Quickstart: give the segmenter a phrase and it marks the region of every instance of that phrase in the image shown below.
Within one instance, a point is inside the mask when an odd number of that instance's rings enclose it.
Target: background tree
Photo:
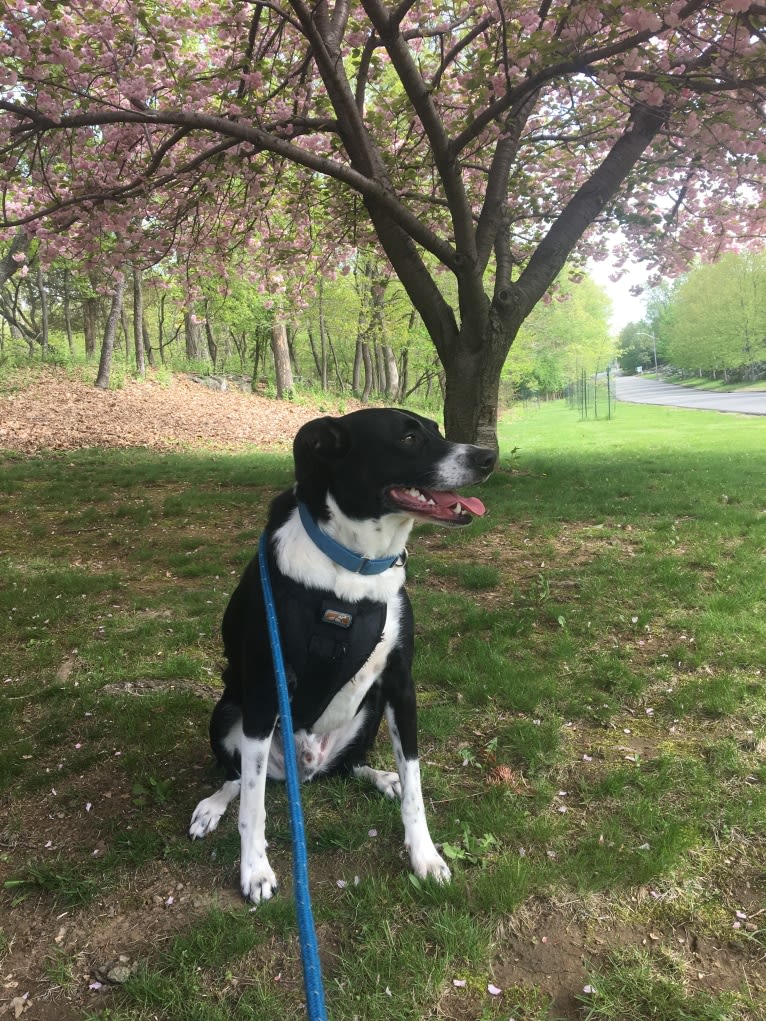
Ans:
[[[676,291],[679,284],[679,279],[672,281],[663,281],[649,291],[644,322],[638,325],[650,333],[656,346],[658,363],[668,362],[668,347],[671,339],[673,318],[673,305]]]
[[[668,335],[667,354],[671,363],[680,369],[714,376],[720,375],[726,380],[732,375],[754,380],[766,362],[766,255],[737,256],[732,254],[724,257],[717,263],[695,267],[679,284],[674,293],[667,328]]]
[[[122,312],[126,280],[126,272],[118,272],[115,276],[114,288],[111,298],[110,308],[105,324],[98,371],[95,383],[96,387],[103,389],[109,388],[114,350],[118,324]]]
[[[655,342],[653,333],[649,330],[649,322],[629,322],[621,331],[619,337],[619,363],[622,371],[628,374],[634,374],[639,368],[643,370],[654,369]]]
[[[615,356],[616,346],[610,335],[609,319],[611,303],[604,291],[586,276],[574,272],[572,280],[563,273],[552,299],[540,303],[522,326],[506,368],[506,373],[518,391],[547,395],[560,393],[584,371],[589,375],[607,370]]]
[[[520,328],[578,246],[582,255],[604,254],[600,238],[620,225],[631,253],[667,268],[673,250],[682,257],[760,230],[763,175],[764,8],[751,0],[644,0],[595,4],[590,0],[499,0],[482,7],[463,0],[409,0],[389,6],[383,0],[254,2],[190,0],[167,13],[160,4],[131,0],[66,8],[52,1],[20,2],[5,7],[2,24],[0,86],[4,224],[34,233],[46,250],[130,262],[139,250],[146,266],[173,248],[209,272],[210,252],[255,245],[264,259],[301,258],[315,246],[318,223],[324,247],[336,254],[371,229],[424,323],[445,370],[445,427],[452,438],[494,443],[500,372]],[[440,284],[438,269],[453,275],[457,298],[453,304]]]

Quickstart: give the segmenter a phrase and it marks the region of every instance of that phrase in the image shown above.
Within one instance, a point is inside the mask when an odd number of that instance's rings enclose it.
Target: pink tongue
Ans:
[[[455,493],[427,490],[426,495],[435,502],[437,506],[449,509],[460,503],[463,508],[472,514],[478,516],[483,516],[485,513],[485,507],[480,499],[473,497],[466,497]]]

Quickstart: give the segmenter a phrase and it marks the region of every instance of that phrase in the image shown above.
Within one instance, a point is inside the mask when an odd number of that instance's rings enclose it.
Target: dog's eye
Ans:
[[[403,445],[408,446],[412,446],[416,441],[416,434],[413,432],[409,432],[403,436],[401,441]]]

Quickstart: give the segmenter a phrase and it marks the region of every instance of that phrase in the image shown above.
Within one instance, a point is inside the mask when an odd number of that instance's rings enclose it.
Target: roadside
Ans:
[[[733,382],[720,379],[712,379],[708,377],[687,377],[679,379],[667,378],[661,374],[656,376],[652,373],[646,372],[643,377],[660,381],[675,383],[687,389],[705,391],[717,393],[736,392],[766,392],[766,378],[748,382],[742,381]]]

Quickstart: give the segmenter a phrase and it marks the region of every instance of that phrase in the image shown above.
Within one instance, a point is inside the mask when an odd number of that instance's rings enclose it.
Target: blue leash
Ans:
[[[260,539],[258,555],[262,587],[278,695],[286,780],[293,846],[293,869],[296,907],[304,975],[304,986],[307,999],[308,1016],[311,1021],[327,1021],[327,1017],[316,933],[312,912],[309,886],[306,841],[301,801],[290,704],[277,620],[267,561],[267,538],[264,532]]]

